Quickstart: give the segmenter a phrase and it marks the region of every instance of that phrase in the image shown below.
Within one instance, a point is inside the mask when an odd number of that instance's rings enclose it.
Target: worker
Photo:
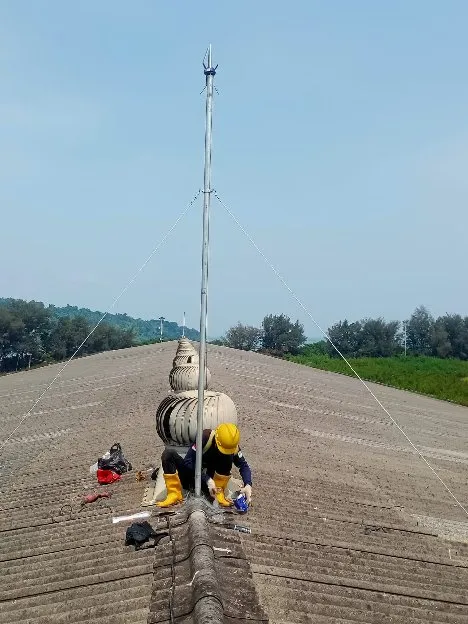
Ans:
[[[251,470],[239,447],[240,433],[236,425],[231,423],[222,423],[214,430],[207,429],[203,431],[202,441],[202,489],[204,493],[216,498],[219,504],[224,507],[232,506],[232,502],[225,497],[225,490],[229,481],[233,464],[238,468],[243,481],[243,487],[241,491],[245,496],[248,504],[250,504],[252,492],[252,485]],[[164,449],[161,460],[167,492],[166,499],[156,504],[160,507],[168,507],[183,500],[182,489],[193,490],[195,481],[196,445],[194,444],[183,459],[175,449]]]

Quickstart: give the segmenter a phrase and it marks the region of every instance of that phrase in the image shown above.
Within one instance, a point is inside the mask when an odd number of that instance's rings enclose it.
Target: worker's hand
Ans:
[[[240,492],[245,495],[247,502],[250,506],[252,494],[252,486],[250,485],[246,485],[242,488],[241,488]]]
[[[217,489],[214,481],[212,478],[208,478],[206,482],[207,487],[210,494],[212,498],[215,498],[216,496]]]

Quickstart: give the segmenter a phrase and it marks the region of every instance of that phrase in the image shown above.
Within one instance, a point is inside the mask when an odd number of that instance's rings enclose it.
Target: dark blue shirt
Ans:
[[[251,469],[240,448],[236,454],[228,455],[221,453],[217,447],[214,437],[209,448],[205,448],[209,441],[212,430],[208,429],[203,431],[203,444],[202,469],[206,469],[202,474],[202,480],[205,484],[208,478],[213,478],[215,473],[226,475],[230,474],[233,463],[238,468],[244,485],[252,485],[252,480]],[[196,452],[196,445],[194,444],[189,450],[185,457],[184,462],[188,469],[195,472]]]

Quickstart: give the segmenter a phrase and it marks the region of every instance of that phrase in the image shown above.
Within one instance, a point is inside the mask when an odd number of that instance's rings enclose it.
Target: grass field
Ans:
[[[468,407],[468,362],[457,360],[442,359],[429,357],[394,357],[392,358],[350,358],[349,362],[363,379],[380,383],[402,389],[416,392],[440,399],[448,400]],[[288,357],[292,361],[323,370],[341,373],[353,376],[352,372],[342,359],[334,358],[324,355],[299,355]]]

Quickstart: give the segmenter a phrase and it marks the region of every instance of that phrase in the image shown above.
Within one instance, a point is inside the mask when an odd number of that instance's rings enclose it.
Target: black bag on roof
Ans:
[[[111,448],[109,452],[111,457],[107,458],[100,458],[98,461],[98,469],[106,470],[110,470],[120,475],[124,473],[132,470],[132,466],[130,462],[126,459],[119,443],[115,443]]]
[[[169,536],[168,532],[156,533],[151,525],[146,521],[142,522],[134,523],[126,529],[126,536],[125,545],[134,545],[136,551],[146,542],[151,539],[155,540],[151,547],[156,546],[163,537]]]

